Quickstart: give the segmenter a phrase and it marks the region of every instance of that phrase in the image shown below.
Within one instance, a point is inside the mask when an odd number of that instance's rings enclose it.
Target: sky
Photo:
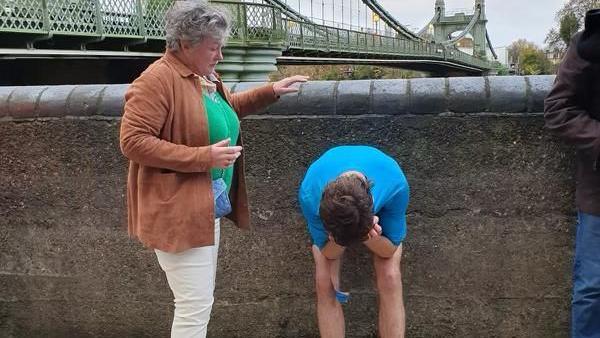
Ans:
[[[510,45],[514,41],[522,38],[535,43],[540,47],[544,47],[544,40],[548,31],[555,26],[555,14],[566,2],[566,0],[487,0],[485,4],[486,8],[486,16],[488,20],[487,27],[492,43],[496,48]],[[435,0],[378,0],[380,4],[400,22],[414,30],[419,30],[433,17]],[[476,0],[446,0],[446,11],[452,11],[462,9],[472,9]]]

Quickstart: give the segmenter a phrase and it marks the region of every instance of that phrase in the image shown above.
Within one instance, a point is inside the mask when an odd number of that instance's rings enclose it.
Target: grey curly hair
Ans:
[[[175,51],[179,49],[179,42],[183,39],[195,44],[207,37],[212,37],[224,43],[229,34],[231,25],[230,15],[224,8],[211,5],[204,1],[198,0],[187,0],[183,1],[175,1],[165,15],[166,47],[170,50]]]

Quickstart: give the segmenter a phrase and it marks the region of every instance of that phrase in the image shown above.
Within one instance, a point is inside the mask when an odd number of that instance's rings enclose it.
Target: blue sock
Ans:
[[[349,292],[343,292],[336,289],[335,292],[336,299],[339,303],[343,304],[347,303],[350,297],[350,296]]]

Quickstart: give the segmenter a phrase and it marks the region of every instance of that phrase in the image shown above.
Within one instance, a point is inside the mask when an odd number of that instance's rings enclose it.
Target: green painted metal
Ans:
[[[0,0],[0,30],[23,33],[43,33],[47,32],[49,27],[45,23],[48,13],[44,8],[39,0]]]
[[[276,63],[277,57],[282,56],[282,49],[279,47],[258,47],[254,46],[250,47],[236,47],[228,46],[222,50],[224,58],[217,66],[217,70],[225,82],[243,82],[264,81],[268,80],[268,75],[277,70]]]
[[[416,41],[373,34],[319,25],[314,23],[301,22],[293,20],[284,19],[289,47],[301,50],[311,50],[322,53],[339,52],[354,53],[363,55],[382,56],[396,59],[401,58],[415,59],[420,58],[451,61],[484,69],[492,69],[492,64],[486,60],[478,58],[453,48],[449,48],[437,43],[422,41]]]
[[[493,68],[491,63],[484,59],[477,58],[453,48],[445,48],[441,44],[430,42],[409,40],[404,38],[375,35],[367,33],[320,25],[315,23],[286,18],[278,7],[265,4],[219,0],[211,2],[226,8],[232,14],[233,24],[227,47],[243,50],[254,73],[258,72],[261,67],[266,70],[272,68],[265,59],[262,67],[256,56],[271,57],[278,55],[273,50],[307,51],[323,55],[334,53],[341,53],[357,55],[361,57],[377,57],[444,60],[455,62],[487,70]],[[0,42],[3,35],[12,34],[22,34],[32,48],[34,41],[64,37],[80,38],[83,43],[105,41],[123,41],[122,45],[142,44],[151,40],[164,40],[164,31],[163,27],[164,15],[172,0],[0,0]],[[248,52],[247,48],[255,48],[256,52]],[[245,77],[242,70],[240,78]]]
[[[438,1],[436,5],[440,14],[437,21],[433,22],[434,30],[435,34],[434,39],[436,42],[443,43],[449,40],[452,33],[465,31],[471,21],[475,21],[469,33],[473,36],[473,48],[475,57],[485,58],[487,49],[489,48],[486,38],[486,26],[487,20],[485,14],[485,0],[475,0],[475,6],[476,9],[474,14],[457,13],[451,16],[446,16],[444,11],[445,7],[442,1]]]
[[[230,12],[233,19],[231,34],[227,45],[236,47],[243,46],[247,47],[254,46],[274,47],[275,46],[283,48],[285,44],[286,35],[283,29],[282,14],[280,9],[270,5],[254,3],[250,3],[227,1],[211,1],[225,8]]]

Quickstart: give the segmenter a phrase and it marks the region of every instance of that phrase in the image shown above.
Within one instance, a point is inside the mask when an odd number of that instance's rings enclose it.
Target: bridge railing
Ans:
[[[173,0],[1,0],[0,5],[0,33],[24,33],[32,36],[31,41],[40,40],[40,37],[56,37],[65,36],[82,38],[82,42],[98,41],[107,38],[142,40],[152,39],[164,40],[164,15]],[[232,13],[233,21],[230,43],[237,44],[249,44],[256,43],[279,44],[283,43],[284,35],[280,10],[272,6],[263,4],[222,1],[212,1],[228,9]]]
[[[0,32],[7,33],[15,32],[22,33],[30,33],[36,35],[51,35],[88,36],[99,37],[103,36],[127,38],[142,38],[146,36],[163,37],[162,20],[169,2],[157,0],[60,0],[6,0],[0,3]]]
[[[285,18],[283,24],[287,33],[287,42],[291,48],[328,52],[339,52],[396,56],[402,56],[414,58],[421,57],[429,57],[434,59],[458,62],[482,68],[490,68],[490,63],[454,48],[445,47],[439,44],[423,41],[416,41],[393,37],[379,35],[327,26]]]
[[[135,44],[149,40],[164,40],[164,14],[173,0],[0,0],[0,39],[3,34],[20,33],[29,36],[30,48],[36,40],[64,37],[86,44],[101,41],[122,41],[122,45]],[[233,23],[229,45],[238,46],[251,46],[255,45],[280,46],[287,42],[290,48],[330,52],[335,51],[339,52],[415,58],[421,57],[458,62],[484,69],[491,68],[490,63],[453,48],[445,48],[438,44],[380,35],[285,18],[279,8],[267,4],[227,1],[211,1],[228,9],[233,18]]]
[[[228,45],[235,45],[241,44],[243,45],[254,44],[283,45],[285,38],[285,34],[282,19],[282,14],[280,9],[270,5],[255,3],[251,3],[224,1],[211,1],[225,8],[231,13],[233,19],[231,35],[228,41]]]

